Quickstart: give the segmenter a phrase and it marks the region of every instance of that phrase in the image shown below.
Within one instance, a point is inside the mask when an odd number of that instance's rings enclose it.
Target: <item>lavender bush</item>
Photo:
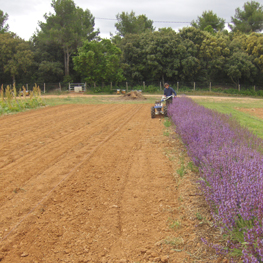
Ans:
[[[247,129],[240,126],[238,122],[230,116],[213,111],[197,104],[188,98],[182,97],[175,100],[168,110],[169,115],[172,119],[176,126],[176,132],[180,135],[188,150],[188,154],[199,168],[201,179],[201,188],[210,207],[217,226],[221,227],[224,233],[228,238],[228,250],[234,255],[241,256],[244,262],[263,262],[263,156],[262,152],[263,146],[262,140],[257,137]]]

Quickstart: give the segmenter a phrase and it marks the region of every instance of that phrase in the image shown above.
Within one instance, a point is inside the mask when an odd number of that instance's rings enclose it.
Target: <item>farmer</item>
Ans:
[[[170,84],[166,83],[164,85],[165,89],[164,87],[164,96],[167,97],[168,97],[174,94],[175,98],[177,95],[173,88],[168,85]],[[173,97],[169,98],[167,101],[166,99],[166,104],[167,106],[172,103],[173,99]]]

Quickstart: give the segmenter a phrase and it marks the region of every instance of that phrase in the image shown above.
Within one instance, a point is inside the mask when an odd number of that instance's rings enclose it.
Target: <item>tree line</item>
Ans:
[[[145,15],[136,15],[132,10],[130,13],[124,12],[116,15],[116,33],[111,35],[111,39],[103,39],[99,37],[100,32],[95,27],[94,17],[88,9],[84,10],[76,5],[73,0],[53,0],[51,4],[54,10],[53,14],[44,14],[45,22],[39,22],[39,28],[29,41],[25,41],[15,34],[9,31],[8,20],[8,15],[0,9],[0,83],[32,83],[71,82],[103,83],[127,81],[131,83],[141,81],[172,81],[231,82],[234,86],[243,83],[263,86],[263,34],[263,6],[254,1],[244,3],[243,8],[237,8],[229,26],[231,31],[225,30],[225,21],[210,10],[204,12],[191,22],[191,26],[182,28],[177,33],[171,28],[161,28],[157,30],[153,27],[153,22]]]

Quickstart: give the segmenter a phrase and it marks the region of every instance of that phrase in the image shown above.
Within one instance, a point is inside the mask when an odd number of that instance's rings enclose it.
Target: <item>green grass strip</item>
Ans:
[[[239,121],[241,125],[246,127],[258,136],[262,138],[263,138],[263,119],[253,116],[248,113],[242,112],[237,109],[240,108],[263,108],[263,100],[256,100],[244,102],[245,100],[246,99],[238,100],[231,100],[227,101],[223,100],[221,101],[205,99],[194,98],[194,99],[197,103],[206,107],[217,111],[226,114],[230,114],[234,117]]]

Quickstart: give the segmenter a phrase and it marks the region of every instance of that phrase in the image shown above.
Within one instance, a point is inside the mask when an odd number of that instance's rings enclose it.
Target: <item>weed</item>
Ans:
[[[164,125],[167,129],[168,128],[171,126],[171,121],[167,118],[165,118]]]
[[[174,161],[175,160],[175,156],[169,156],[169,160],[172,161]]]
[[[180,198],[179,196],[178,199],[180,202],[183,202],[183,198],[180,194]]]
[[[182,179],[184,175],[185,175],[186,171],[184,163],[184,156],[180,156],[179,159],[180,157],[181,165],[179,169],[177,169],[177,173]]]
[[[28,108],[34,108],[45,105],[43,104],[41,97],[41,93],[40,89],[36,84],[32,91],[29,94],[29,99],[26,98],[27,93],[28,93],[25,88],[26,87],[23,87],[23,91],[22,93],[20,89],[18,94],[14,83],[13,88],[9,87],[8,85],[4,91],[4,89],[3,85],[1,86],[0,95],[0,114],[3,114],[13,112],[18,112]]]
[[[165,136],[169,136],[170,135],[169,131],[164,131],[163,134]]]
[[[203,218],[203,217],[198,211],[196,214],[196,218],[201,221]]]
[[[11,89],[9,85],[8,85],[5,92],[5,95],[7,99],[7,103],[10,110],[12,107],[12,101],[13,97]]]
[[[184,164],[181,164],[181,166],[177,171],[178,174],[182,179],[185,174],[185,169]]]
[[[166,245],[167,244],[177,247],[184,244],[184,241],[182,237],[168,237],[163,241]]]
[[[187,169],[188,169],[192,172],[198,172],[198,167],[194,165],[194,164],[191,160],[187,165]]]
[[[170,228],[175,230],[181,227],[181,222],[177,220],[175,220],[169,219],[170,223],[169,226]]]

